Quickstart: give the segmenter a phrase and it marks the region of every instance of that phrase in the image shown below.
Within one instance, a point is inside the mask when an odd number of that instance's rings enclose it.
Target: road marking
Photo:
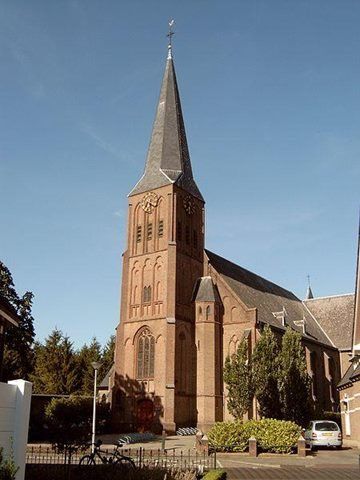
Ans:
[[[241,461],[231,460],[226,460],[226,463],[235,463],[239,466],[244,465],[248,465],[254,468],[260,468],[258,467],[269,468],[273,468],[277,469],[281,468],[281,465],[275,465],[258,463]],[[219,461],[217,459],[217,462],[221,465]],[[227,468],[226,466],[224,467],[220,467],[223,468]]]

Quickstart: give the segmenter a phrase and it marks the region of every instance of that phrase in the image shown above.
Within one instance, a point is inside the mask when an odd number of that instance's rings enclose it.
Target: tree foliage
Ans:
[[[46,406],[45,416],[51,443],[61,451],[68,450],[69,446],[80,445],[90,440],[91,434],[93,399],[90,397],[80,397],[74,396],[69,398],[52,399],[50,403]],[[97,433],[103,433],[110,418],[110,411],[109,404],[103,403],[97,403],[96,412],[96,419]]]
[[[6,330],[5,335],[5,342],[3,368],[3,381],[19,378],[27,380],[32,372],[34,357],[33,346],[35,333],[33,323],[32,308],[33,294],[30,292],[25,292],[23,296],[18,296],[10,270],[0,261],[0,293],[10,304],[16,310],[18,317],[18,327],[11,327]]]
[[[271,329],[270,326],[266,325],[259,340],[255,346],[252,357],[252,371],[254,391],[259,407],[259,413],[262,418],[281,418],[281,411],[278,386],[279,374],[279,349],[277,341],[274,334]]]
[[[311,380],[307,372],[305,353],[301,341],[301,335],[288,327],[282,339],[282,345],[279,357],[279,379],[278,383],[283,419],[291,420],[300,425],[305,425],[309,418],[311,410],[310,391],[311,393]]]
[[[102,357],[101,346],[94,336],[89,346],[85,343],[79,351],[77,355],[77,365],[80,381],[80,389],[81,393],[86,394],[92,395],[94,387],[94,370],[92,366],[92,362],[102,362]],[[99,375],[100,379],[102,377]]]
[[[31,378],[33,382],[35,393],[52,394],[59,394],[66,395],[75,392],[79,389],[79,379],[76,358],[72,343],[60,330],[54,329],[52,333],[47,338],[44,344],[36,343],[35,348],[35,365],[34,372]]]
[[[73,345],[68,336],[64,335],[60,330],[55,328],[46,339],[44,343],[37,342],[35,345],[35,362],[34,371],[31,376],[34,386],[34,393],[71,395],[69,394],[93,395],[94,381],[94,371],[92,366],[92,362],[97,361],[101,363],[98,378],[98,384],[102,380],[103,376],[107,373],[113,362],[114,341],[114,337],[111,337],[103,349],[94,336],[89,345],[85,344],[78,350],[73,349]]]
[[[101,356],[102,365],[100,370],[99,375],[102,378],[107,374],[114,362],[115,340],[115,335],[111,335],[108,341],[105,345],[102,351],[102,358]]]
[[[245,338],[240,344],[235,355],[226,359],[224,370],[224,380],[228,388],[228,404],[229,412],[237,419],[241,420],[250,407],[254,395],[259,405],[259,413],[262,418],[272,418],[290,420],[300,425],[305,425],[311,413],[311,380],[308,374],[301,334],[288,327],[283,336],[280,349],[274,334],[269,326],[265,326],[261,336],[255,346],[252,356],[248,362],[248,346]]]
[[[0,480],[14,480],[16,479],[16,475],[19,469],[19,467],[15,464],[13,456],[13,452],[11,451],[10,455],[6,458],[4,456],[3,447],[0,447]]]
[[[227,403],[229,411],[236,419],[242,419],[244,414],[247,413],[252,404],[253,394],[253,387],[251,367],[251,362],[248,357],[248,342],[244,338],[239,345],[235,354],[226,358],[224,369],[224,380],[227,385],[228,391],[228,398]]]

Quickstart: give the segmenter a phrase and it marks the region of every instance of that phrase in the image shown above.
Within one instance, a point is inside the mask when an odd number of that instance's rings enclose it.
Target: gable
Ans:
[[[347,295],[341,295],[319,298],[310,299],[304,301],[307,307],[315,317],[321,326],[326,332],[336,347],[343,350],[347,349],[351,351],[352,341],[352,335],[354,315],[354,294],[349,294]]]

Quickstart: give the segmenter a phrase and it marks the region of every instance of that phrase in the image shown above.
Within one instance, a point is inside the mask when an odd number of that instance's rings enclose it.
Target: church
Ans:
[[[250,355],[266,323],[280,336],[288,326],[301,333],[312,383],[313,400],[323,411],[339,411],[339,396],[336,387],[347,367],[347,355],[351,350],[354,294],[314,299],[310,289],[306,300],[301,300],[291,292],[205,249],[205,201],[193,176],[171,46],[170,44],[154,123],[143,174],[128,196],[127,246],[123,256],[120,323],[117,328],[114,366],[109,377],[109,393],[115,428],[123,431],[146,430],[174,432],[181,426],[196,426],[205,432],[216,422],[232,418],[227,409],[226,388],[223,381],[223,367],[226,357],[235,352],[240,341],[246,338]],[[258,418],[256,401],[246,417]]]

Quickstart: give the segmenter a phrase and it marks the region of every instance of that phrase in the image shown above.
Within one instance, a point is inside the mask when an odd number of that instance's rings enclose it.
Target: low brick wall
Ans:
[[[196,480],[196,473],[173,471],[171,469],[157,468],[144,468],[133,470],[129,470],[117,465],[107,465],[103,464],[97,465],[70,465],[48,464],[26,464],[25,480],[163,480],[166,473],[167,480],[181,480],[181,478],[188,480]]]
[[[25,480],[92,480],[97,478],[101,478],[101,480],[132,480],[133,477],[130,472],[124,472],[123,469],[113,465],[93,465],[95,466],[79,465],[49,464],[27,464],[25,472]]]

